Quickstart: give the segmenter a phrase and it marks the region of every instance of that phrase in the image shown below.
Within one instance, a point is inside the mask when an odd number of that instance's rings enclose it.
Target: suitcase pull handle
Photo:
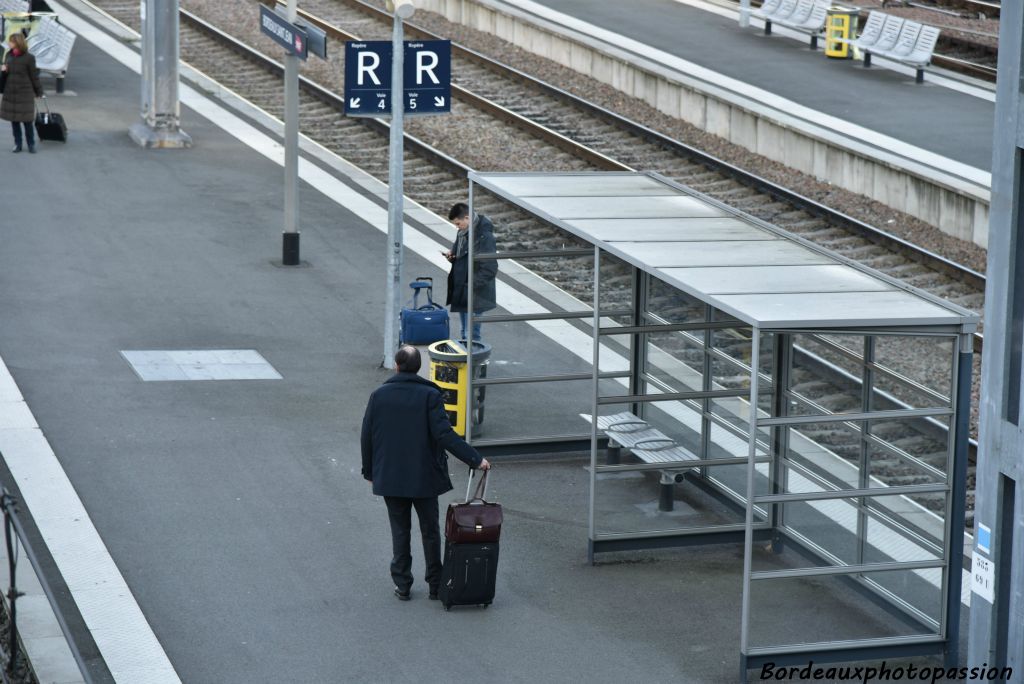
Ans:
[[[408,284],[413,291],[413,296],[411,304],[411,308],[415,309],[419,309],[418,301],[418,297],[421,289],[426,289],[427,304],[422,308],[435,307],[432,297],[432,287],[433,281],[432,277],[419,277]]]
[[[474,475],[474,469],[470,467],[468,477],[465,503],[470,503],[477,500],[484,501],[487,489],[489,471],[482,471],[482,475],[478,481],[477,486],[471,499],[470,492],[473,483]]]

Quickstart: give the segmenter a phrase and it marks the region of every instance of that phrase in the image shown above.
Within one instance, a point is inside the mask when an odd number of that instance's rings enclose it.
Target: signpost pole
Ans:
[[[403,198],[404,194],[403,151],[404,101],[403,76],[404,64],[403,19],[411,16],[414,10],[409,0],[395,2],[392,44],[391,113],[389,156],[389,187],[386,292],[384,332],[384,351],[381,367],[391,368],[399,343],[400,330],[398,324],[402,292],[401,286],[403,259],[403,223],[404,217]]]
[[[285,155],[284,226],[282,248],[282,263],[287,266],[300,265],[300,235],[298,229],[299,210],[298,201],[298,84],[299,56],[292,51],[285,55],[284,101],[285,105]],[[286,20],[294,25],[297,18],[297,0],[288,0]]]

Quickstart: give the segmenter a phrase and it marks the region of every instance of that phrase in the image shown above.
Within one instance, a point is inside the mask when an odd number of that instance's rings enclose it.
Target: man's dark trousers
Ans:
[[[393,545],[393,557],[390,568],[392,577],[396,587],[403,593],[408,592],[413,582],[411,548],[411,510],[415,507],[421,532],[426,569],[425,579],[431,593],[435,593],[440,583],[442,565],[441,560],[441,543],[439,521],[438,497],[420,498],[384,497],[390,520]]]

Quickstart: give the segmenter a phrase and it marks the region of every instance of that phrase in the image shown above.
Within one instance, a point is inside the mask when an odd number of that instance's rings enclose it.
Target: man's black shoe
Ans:
[[[437,600],[439,599],[438,594],[438,590],[436,589],[431,589],[428,595],[429,600]]]
[[[401,592],[396,586],[393,593],[398,599],[402,601],[406,601],[410,600],[411,596],[409,591]]]

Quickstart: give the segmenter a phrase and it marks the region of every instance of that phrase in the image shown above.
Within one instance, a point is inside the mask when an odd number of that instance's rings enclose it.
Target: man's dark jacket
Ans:
[[[495,279],[498,268],[498,261],[491,259],[474,261],[474,277],[473,304],[475,312],[483,312],[496,308],[496,298]],[[468,279],[469,261],[467,253],[456,257],[452,263],[448,279],[447,302],[452,312],[468,312]],[[489,218],[483,215],[476,215],[472,229],[474,236],[474,255],[496,252],[496,245],[492,223]],[[452,246],[453,255],[457,250],[458,238]]]
[[[361,440],[363,478],[373,482],[373,494],[381,496],[419,498],[437,496],[453,488],[448,474],[446,450],[475,469],[483,460],[473,448],[454,432],[443,406],[442,395],[437,385],[412,373],[398,372],[371,394],[363,420]]]

